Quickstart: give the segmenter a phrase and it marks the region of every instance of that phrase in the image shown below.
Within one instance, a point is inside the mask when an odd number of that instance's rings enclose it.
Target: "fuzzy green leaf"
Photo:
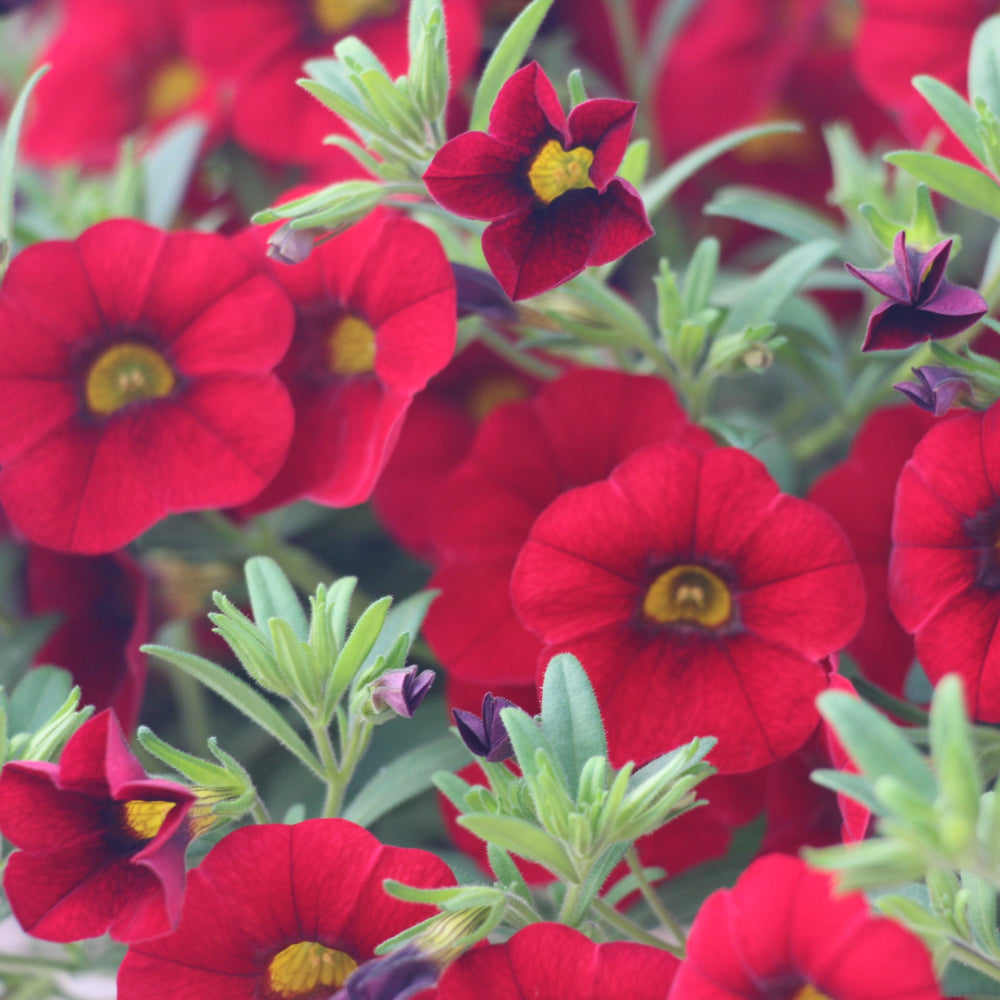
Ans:
[[[562,878],[575,882],[578,878],[564,849],[558,842],[530,822],[510,816],[497,816],[479,813],[460,815],[457,822],[488,843],[494,843],[522,858],[540,863]]]
[[[283,619],[290,625],[297,639],[307,640],[309,632],[308,623],[302,606],[294,589],[279,565],[271,557],[255,556],[246,561],[244,570],[254,622],[262,631],[264,635],[268,635],[267,624],[271,618]]]
[[[987,153],[977,129],[979,117],[970,105],[961,95],[946,84],[933,77],[925,75],[918,75],[912,79],[913,86],[925,99],[944,122],[974,156],[983,164],[987,163]]]
[[[994,218],[1000,219],[1000,186],[995,179],[980,170],[938,155],[904,150],[887,154],[884,159],[893,165],[904,170],[925,183],[932,189],[961,204]]]
[[[980,98],[994,114],[1000,116],[1000,16],[992,16],[981,23],[975,31],[970,51],[968,70],[968,89],[973,102]]]

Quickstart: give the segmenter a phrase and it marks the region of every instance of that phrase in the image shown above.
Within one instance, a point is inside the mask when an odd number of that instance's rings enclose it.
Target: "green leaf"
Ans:
[[[196,784],[208,787],[215,787],[228,782],[230,777],[227,771],[223,768],[172,746],[155,735],[152,730],[145,726],[140,726],[137,731],[138,742],[149,753]]]
[[[392,600],[392,596],[385,596],[368,606],[357,621],[343,645],[338,656],[329,681],[330,688],[337,693],[343,692],[359,673],[363,664],[373,648],[383,628]]]
[[[817,240],[794,248],[784,254],[763,271],[741,285],[730,299],[730,309],[719,330],[719,334],[734,333],[754,325],[769,322],[783,304],[805,280],[836,248],[836,244],[828,240]]]
[[[884,159],[891,164],[906,171],[936,191],[957,202],[987,215],[1000,219],[1000,186],[995,179],[977,169],[937,155],[906,150],[887,153]]]
[[[554,749],[568,783],[570,797],[575,801],[579,791],[579,779],[584,766],[591,757],[605,757],[607,753],[607,742],[598,704],[588,677],[577,658],[571,654],[565,653],[552,657],[546,669],[543,680],[540,727],[549,745]]]
[[[441,591],[435,590],[422,590],[393,605],[386,616],[380,634],[364,662],[363,669],[368,669],[379,656],[388,656],[398,637],[405,634],[412,638],[418,635],[431,604]]]
[[[992,16],[981,23],[975,31],[971,47],[968,70],[968,86],[970,97],[973,102],[980,98],[994,114],[1000,116],[1000,16]]]
[[[500,884],[514,892],[533,908],[534,902],[530,891],[520,871],[507,851],[495,844],[488,844],[488,858],[490,867]]]
[[[52,666],[44,666],[29,671],[14,689],[10,697],[8,716],[9,731],[11,735],[22,733],[32,734],[42,728],[65,703],[73,687],[73,679],[68,671]]]
[[[643,187],[640,193],[649,215],[653,215],[681,185],[711,161],[750,140],[765,136],[801,132],[801,126],[795,122],[777,122],[736,130],[697,148],[678,160]]]
[[[383,768],[360,790],[343,811],[342,817],[368,828],[380,818],[400,805],[433,787],[435,774],[440,771],[450,772],[469,763],[469,751],[449,734],[407,751],[404,755]]]
[[[143,218],[148,224],[165,229],[170,228],[175,222],[182,202],[188,189],[191,176],[197,164],[204,137],[207,132],[207,124],[200,119],[186,117],[168,128],[142,160],[143,192]]]
[[[925,760],[901,731],[877,710],[859,699],[840,692],[825,692],[816,699],[820,712],[834,728],[838,737],[852,759],[871,781],[886,774],[898,778],[903,784],[929,803],[933,801],[937,794],[936,781]]]
[[[650,142],[646,139],[638,139],[632,141],[627,148],[617,175],[638,189],[645,180],[648,169],[650,154]]]
[[[830,769],[820,769],[812,771],[810,776],[812,781],[835,792],[843,794],[865,806],[868,810],[874,813],[883,813],[883,807],[875,797],[870,782],[862,776],[848,772]]]
[[[777,233],[799,243],[823,239],[837,241],[841,238],[838,229],[825,217],[816,211],[789,198],[758,188],[739,186],[729,186],[719,190],[704,209],[704,214],[733,218]]]
[[[268,635],[267,623],[273,618],[282,619],[290,625],[296,637],[301,640],[308,639],[309,629],[305,613],[294,589],[277,562],[267,556],[255,556],[246,561],[244,569],[253,618],[255,623],[264,635]]]
[[[971,106],[961,95],[946,84],[933,77],[925,75],[918,75],[911,80],[914,88],[919,92],[956,136],[981,163],[987,164],[987,154],[977,128],[979,117]]]
[[[481,76],[473,103],[469,126],[469,131],[485,131],[488,127],[490,111],[502,86],[520,65],[554,0],[533,0],[511,24],[496,46]]]
[[[540,772],[538,761],[539,752],[551,762],[556,774],[565,788],[567,784],[560,759],[548,742],[541,728],[528,713],[517,707],[506,707],[501,710],[500,716],[511,740],[517,762],[526,778],[536,778]]]
[[[681,303],[684,314],[690,318],[708,306],[709,300],[714,284],[717,271],[720,252],[720,243],[715,237],[705,237],[700,240],[692,254],[683,278],[683,286],[681,294]]]
[[[896,234],[903,228],[901,224],[887,218],[872,204],[866,202],[859,205],[859,212],[869,228],[876,242],[888,250],[892,247]],[[856,278],[855,280],[856,287],[861,287]]]
[[[587,100],[587,95],[583,81],[582,71],[578,68],[574,68],[569,74],[568,79],[568,88],[571,108]]]
[[[321,780],[325,781],[323,769],[314,754],[275,707],[242,680],[211,661],[191,653],[153,644],[141,646],[141,652],[156,656],[177,667],[213,691],[240,711],[292,753]]]
[[[11,258],[14,227],[15,179],[18,142],[28,100],[39,80],[52,68],[45,64],[35,71],[22,88],[7,121],[0,153],[0,279],[1,281]]]
[[[530,822],[514,817],[475,813],[458,816],[457,822],[488,843],[493,843],[525,859],[542,864],[559,877],[573,882],[577,881],[578,877],[562,845]]]
[[[419,49],[424,26],[430,19],[435,10],[440,11],[443,17],[442,0],[410,0],[407,27],[408,56],[411,65]]]
[[[969,923],[981,946],[991,955],[1000,956],[1000,935],[997,928],[997,891],[985,878],[970,872],[964,871],[960,873],[962,888],[967,893],[968,905],[966,912]]]

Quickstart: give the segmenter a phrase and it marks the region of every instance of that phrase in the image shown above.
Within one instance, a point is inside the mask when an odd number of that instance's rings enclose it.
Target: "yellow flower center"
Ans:
[[[155,72],[147,88],[144,109],[144,120],[155,121],[168,117],[187,105],[196,96],[202,85],[202,78],[197,68],[187,60],[179,58],[170,61]]]
[[[174,802],[164,801],[129,800],[121,804],[121,822],[124,832],[132,839],[140,841],[152,840],[159,832],[169,813],[178,805]]]
[[[374,330],[363,320],[351,314],[339,320],[331,330],[328,341],[328,361],[330,369],[338,375],[350,375],[371,372],[374,368],[376,353],[376,340]]]
[[[569,190],[595,187],[588,175],[594,154],[590,149],[582,146],[566,151],[557,140],[549,140],[535,157],[528,172],[528,178],[533,191],[541,202],[548,204]]]
[[[265,997],[269,1000],[302,1000],[317,995],[328,996],[343,985],[347,979],[357,968],[357,963],[346,953],[331,949],[313,941],[302,941],[288,946],[274,956],[267,967]]]
[[[151,347],[136,342],[123,342],[106,349],[91,366],[86,376],[85,393],[87,406],[94,414],[109,415],[134,402],[163,397],[171,392],[175,384],[174,372],[163,356]]]
[[[315,24],[320,30],[330,33],[341,33],[365,17],[378,16],[385,16],[395,12],[397,5],[396,0],[312,0],[312,11]]]
[[[527,387],[523,381],[512,375],[497,375],[481,379],[475,384],[466,401],[466,410],[475,422],[480,422],[497,407],[505,403],[526,399],[528,395]]]
[[[815,986],[810,983],[805,983],[793,996],[790,1000],[832,1000],[827,995],[820,992]]]
[[[642,609],[647,620],[663,625],[681,622],[692,623],[710,628],[722,625],[729,621],[732,611],[732,598],[729,589],[720,577],[700,565],[678,565],[659,575],[650,586],[644,598]]]

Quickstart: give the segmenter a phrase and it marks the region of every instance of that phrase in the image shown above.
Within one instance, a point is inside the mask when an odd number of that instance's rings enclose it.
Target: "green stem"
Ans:
[[[330,737],[329,730],[316,719],[308,724],[323,770],[326,789],[321,815],[324,819],[338,815],[341,806],[346,783],[343,778]]]
[[[15,975],[47,975],[54,972],[75,971],[81,967],[79,961],[72,959],[45,958],[38,956],[29,957],[18,955],[0,954],[0,973]]]
[[[643,897],[656,917],[677,942],[680,949],[683,954],[686,937],[684,930],[665,906],[646,876],[635,848],[631,846],[626,853],[625,858]]]
[[[1000,962],[984,954],[972,944],[964,939],[953,937],[949,939],[958,961],[983,973],[996,981],[1000,981]]]
[[[569,883],[567,887],[557,918],[557,922],[576,928],[583,919],[584,912],[580,912],[583,887],[582,883]]]
[[[668,951],[680,959],[684,959],[685,951],[683,947],[675,946],[655,936],[602,900],[598,899],[592,905],[594,911],[605,924],[632,940]]]
[[[551,380],[557,377],[560,371],[557,367],[532,356],[524,351],[520,350],[488,324],[483,323],[477,334],[477,338],[488,346],[492,352],[515,367],[533,376],[547,380]]]

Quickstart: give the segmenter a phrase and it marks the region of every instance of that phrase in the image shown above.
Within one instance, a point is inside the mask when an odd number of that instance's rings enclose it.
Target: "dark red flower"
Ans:
[[[272,371],[286,349],[292,333],[292,310],[280,287],[255,269],[222,236],[191,232],[164,233],[131,219],[101,222],[73,241],[42,242],[28,247],[13,260],[0,291],[0,388],[5,402],[0,419],[0,499],[12,523],[38,544],[67,552],[100,553],[121,547],[168,513],[239,504],[259,493],[281,466],[291,438],[293,415],[287,392]]]
[[[560,924],[538,923],[523,928],[503,944],[473,949],[462,955],[446,969],[438,985],[437,1000],[554,1000],[664,1000],[678,966],[677,959],[664,950],[630,942],[594,943],[578,931]]]
[[[1000,406],[996,404],[985,413],[962,412],[936,425],[924,436],[899,476],[892,527],[892,552],[889,567],[889,595],[892,609],[901,625],[915,637],[917,658],[933,683],[952,671],[962,676],[971,713],[982,722],[1000,722],[1000,643],[996,640],[1000,618],[1000,549]]]
[[[627,147],[637,105],[614,99],[592,99],[575,106],[567,120],[554,89],[537,62],[516,71],[501,89],[491,113],[489,132],[466,132],[442,146],[423,175],[429,191],[439,204],[460,216],[491,221],[483,235],[483,251],[492,272],[511,299],[529,298],[571,279],[589,266],[604,264],[621,257],[653,234],[640,197],[628,182],[614,176]]]
[[[905,679],[914,659],[913,641],[897,623],[889,608],[888,575],[894,495],[899,474],[923,434],[935,424],[932,416],[908,405],[875,410],[857,432],[847,458],[820,478],[809,491],[808,498],[832,515],[847,534],[864,577],[866,596],[865,621],[846,648],[868,678],[896,696],[902,696]]]
[[[232,126],[234,138],[250,151],[274,161],[315,165],[331,158],[331,148],[322,144],[326,134],[354,135],[345,123],[296,84],[308,60],[331,56],[335,43],[353,34],[373,50],[393,79],[408,71],[406,3],[401,0],[354,0],[349,4],[334,0],[191,0],[190,24],[191,51],[213,85],[232,93]],[[472,70],[479,49],[480,31],[478,5],[474,0],[444,0],[452,87],[458,87]]]
[[[184,854],[192,833],[189,811],[196,798],[190,789],[172,782],[149,778],[129,750],[115,715],[107,710],[85,723],[68,741],[58,764],[22,761],[8,762],[0,773],[0,832],[19,849],[8,859],[3,885],[14,913],[24,930],[38,938],[67,942],[109,933],[119,941],[132,941],[167,933],[178,923],[185,885]]]
[[[953,241],[945,240],[925,253],[906,247],[904,230],[896,234],[893,249],[893,263],[879,271],[861,269],[849,263],[845,265],[851,273],[887,298],[870,316],[862,351],[905,348],[926,340],[947,338],[969,327],[988,312],[988,304],[975,290],[949,282],[943,277]]]
[[[930,956],[918,937],[890,919],[872,916],[862,893],[835,894],[829,875],[809,869],[800,859],[784,855],[769,855],[751,864],[732,889],[717,890],[702,905],[687,940],[687,956],[678,969],[670,991],[670,1000],[787,1000],[825,997],[831,1000],[941,1000]]]
[[[569,372],[545,387],[532,401],[511,403],[497,409],[482,423],[469,456],[443,483],[436,497],[436,522],[432,532],[438,567],[429,585],[442,591],[429,612],[424,633],[448,672],[456,678],[485,685],[534,683],[542,643],[518,621],[509,598],[510,577],[515,561],[537,515],[564,490],[602,479],[637,449],[659,441],[677,440],[703,447],[712,447],[711,435],[690,423],[669,386],[660,379],[595,369]]]
[[[124,551],[95,557],[67,555],[31,545],[27,554],[27,609],[35,615],[54,611],[61,620],[35,656],[35,664],[51,664],[68,670],[81,690],[82,702],[100,709],[113,708],[126,733],[134,733],[145,685],[147,668],[146,659],[138,647],[149,639],[150,617],[149,582],[141,566]]]
[[[264,825],[239,828],[226,836],[189,875],[184,911],[175,933],[130,947],[118,976],[118,999],[218,997],[222,1000],[316,1000],[333,995],[358,966],[372,958],[377,944],[438,912],[434,907],[397,901],[386,894],[381,885],[387,877],[431,889],[455,883],[450,871],[440,859],[425,851],[384,846],[364,829],[341,819],[315,819],[292,825]]]
[[[152,133],[186,113],[196,113],[211,125],[219,121],[219,111],[200,70],[187,54],[184,35],[187,0],[144,0],[140,4],[122,0],[78,0],[62,4],[62,19],[52,41],[41,54],[37,63],[52,66],[34,93],[23,139],[24,154],[34,161],[49,164],[74,162],[101,168],[111,167],[119,158],[121,140],[134,132]]]
[[[643,449],[617,467],[608,479],[561,494],[536,520],[511,576],[511,596],[519,617],[546,643],[540,662],[563,650],[577,655],[591,679],[607,728],[612,759],[645,761],[697,736],[718,736],[710,760],[722,773],[750,770],[786,756],[801,745],[819,722],[813,699],[828,683],[820,660],[851,639],[862,621],[864,593],[860,572],[842,532],[822,509],[782,493],[759,461],[735,448],[717,448],[704,451],[666,442]]]
[[[287,292],[295,308],[295,331],[290,349],[277,371],[290,390],[296,413],[295,433],[284,465],[267,489],[246,508],[251,511],[265,510],[304,496],[333,507],[351,506],[367,499],[393,447],[412,398],[453,354],[456,332],[455,279],[439,241],[431,230],[401,215],[378,210],[356,225],[319,245],[306,261],[290,266],[268,261],[265,266]],[[255,245],[259,261],[265,234],[255,229],[244,236],[244,246]]]

